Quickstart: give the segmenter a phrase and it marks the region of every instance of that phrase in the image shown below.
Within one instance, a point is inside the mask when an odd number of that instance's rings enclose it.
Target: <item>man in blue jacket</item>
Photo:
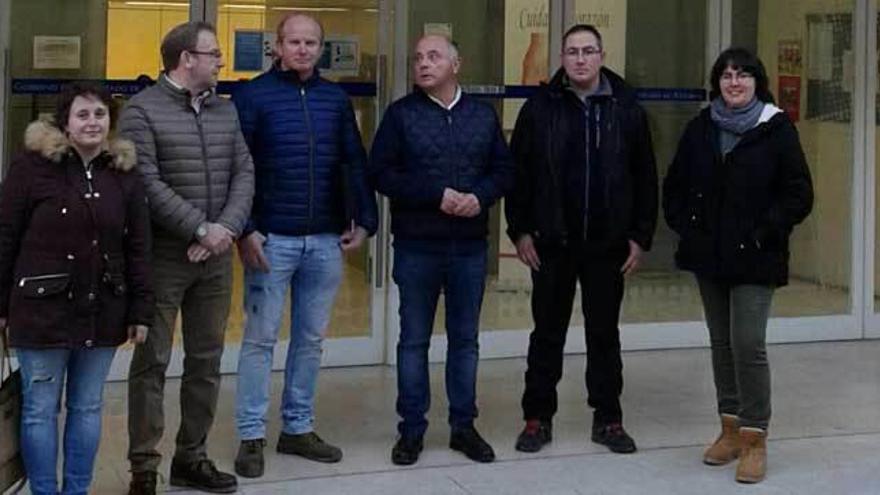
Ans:
[[[391,104],[382,121],[372,147],[369,174],[378,191],[390,198],[394,244],[393,280],[399,286],[401,331],[397,348],[399,438],[391,453],[394,464],[413,464],[418,460],[427,423],[425,416],[429,406],[428,350],[439,293],[445,294],[447,339],[446,386],[449,404],[450,447],[479,462],[494,461],[494,452],[474,428],[479,319],[487,262],[487,228],[489,208],[512,186],[514,168],[494,108],[463,93],[456,79],[460,66],[457,46],[442,36],[425,36],[417,43],[414,61],[415,92]]]
[[[273,68],[250,82],[234,95],[243,133],[255,162],[256,189],[251,219],[238,248],[246,268],[244,300],[246,323],[239,361],[235,419],[242,443],[234,466],[238,475],[257,478],[264,473],[265,417],[269,399],[271,362],[288,289],[292,291],[291,326],[282,402],[283,427],[276,449],[279,453],[299,455],[319,462],[337,462],[343,457],[340,449],[324,442],[313,430],[313,404],[323,340],[343,271],[342,253],[358,249],[377,227],[376,199],[365,178],[366,157],[350,100],[341,87],[320,77],[315,67],[323,48],[323,29],[314,18],[300,14],[290,14],[279,23],[276,48],[278,60]]]

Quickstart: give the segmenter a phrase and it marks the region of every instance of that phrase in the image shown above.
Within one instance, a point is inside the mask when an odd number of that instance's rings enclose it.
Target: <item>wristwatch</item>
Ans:
[[[199,224],[195,232],[195,236],[197,240],[200,240],[206,236],[208,232],[207,229],[207,223],[205,222],[201,222],[203,223]]]

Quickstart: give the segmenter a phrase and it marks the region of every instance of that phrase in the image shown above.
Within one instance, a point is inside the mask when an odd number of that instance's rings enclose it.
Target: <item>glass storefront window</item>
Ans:
[[[733,4],[733,38],[735,42],[756,51],[767,69],[771,90],[778,103],[795,122],[813,179],[815,198],[813,211],[803,224],[796,227],[791,237],[790,285],[778,291],[774,299],[772,316],[782,317],[830,315],[850,313],[852,184],[853,98],[854,71],[853,18],[854,1],[850,0],[736,0]]]

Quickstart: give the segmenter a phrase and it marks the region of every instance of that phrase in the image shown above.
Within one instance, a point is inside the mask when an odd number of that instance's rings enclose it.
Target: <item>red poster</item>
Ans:
[[[799,121],[801,94],[801,76],[780,75],[778,78],[778,90],[779,106],[786,112],[793,122]]]

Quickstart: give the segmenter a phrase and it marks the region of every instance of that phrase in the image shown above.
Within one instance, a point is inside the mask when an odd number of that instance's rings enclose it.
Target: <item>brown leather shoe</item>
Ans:
[[[736,481],[743,483],[757,483],[763,480],[766,474],[766,430],[759,428],[745,427],[741,427],[739,431],[742,451],[736,473]]]
[[[726,464],[732,461],[738,457],[740,453],[740,442],[738,420],[737,416],[726,414],[721,414],[721,432],[713,444],[704,451],[703,462],[708,465],[718,466]]]

